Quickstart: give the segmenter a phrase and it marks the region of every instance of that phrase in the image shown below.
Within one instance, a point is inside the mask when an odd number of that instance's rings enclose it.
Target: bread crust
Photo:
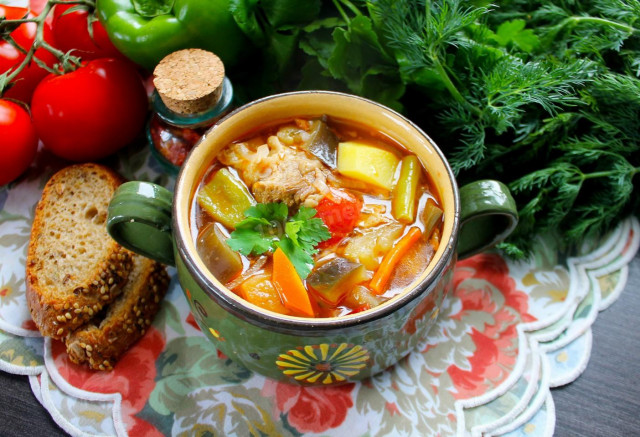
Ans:
[[[94,370],[112,370],[115,363],[126,351],[129,347],[144,335],[151,324],[155,315],[159,309],[169,284],[169,277],[164,266],[157,262],[144,258],[139,255],[135,255],[134,265],[141,263],[140,271],[124,286],[123,293],[107,308],[103,320],[95,319],[90,323],[70,334],[65,341],[68,355],[73,362],[80,364],[86,364]]]
[[[42,335],[62,340],[71,332],[88,321],[117,297],[131,267],[131,254],[106,235],[102,241],[91,241],[90,244],[107,245],[106,256],[95,265],[87,276],[74,281],[74,286],[67,289],[62,293],[52,293],[40,275],[49,259],[37,256],[38,246],[42,242],[44,233],[48,231],[47,220],[47,213],[62,196],[65,186],[88,173],[97,174],[112,194],[123,181],[121,177],[109,168],[96,164],[89,163],[69,166],[56,173],[46,184],[40,201],[36,207],[26,262],[26,292],[28,305],[33,319]],[[61,237],[70,238],[74,236],[75,229],[68,229],[68,234]],[[52,251],[51,260],[55,256]]]

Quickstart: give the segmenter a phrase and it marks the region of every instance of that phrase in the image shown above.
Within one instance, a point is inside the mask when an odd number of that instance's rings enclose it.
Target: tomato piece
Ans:
[[[39,66],[33,61],[24,68],[13,81],[14,85],[2,96],[19,100],[26,103],[30,102],[35,88],[42,79],[50,73]],[[7,41],[0,39],[0,74],[14,69],[25,59],[25,55]],[[28,51],[32,45],[35,38],[37,27],[36,23],[24,23],[9,34],[23,50]],[[10,20],[34,17],[27,9],[23,8],[0,5],[0,16]],[[36,50],[34,57],[51,67],[57,62],[57,58],[44,48]],[[53,35],[51,25],[45,21],[43,29],[43,39],[53,45]]]
[[[319,247],[329,247],[335,244],[351,232],[358,223],[363,203],[361,199],[350,193],[339,189],[331,188],[328,194],[322,198],[316,208],[317,213],[316,216],[321,218],[330,231],[332,236],[330,239],[320,243]]]
[[[72,54],[86,60],[108,57],[124,57],[112,43],[102,23],[92,16],[93,12],[88,6],[75,4],[65,5],[55,5],[53,16],[53,32],[55,39],[56,47],[66,52],[73,50]],[[66,12],[72,8],[76,8],[71,13]],[[91,34],[89,30],[91,25]]]
[[[26,109],[19,104],[9,100],[0,99],[0,138],[2,138],[2,143],[0,146],[0,185],[4,185],[15,179],[27,169],[34,158],[37,150],[38,139],[30,117]]]
[[[88,61],[75,71],[62,75],[50,75],[41,82],[34,93],[31,110],[36,130],[45,147],[57,156],[74,161],[84,161],[100,159],[113,153],[134,140],[144,127],[148,106],[148,102],[143,83],[133,65],[128,61],[110,58]]]

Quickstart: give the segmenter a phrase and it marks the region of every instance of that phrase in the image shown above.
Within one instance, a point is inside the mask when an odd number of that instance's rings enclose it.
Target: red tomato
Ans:
[[[9,100],[0,99],[0,138],[3,138],[0,142],[0,185],[4,185],[15,179],[27,169],[34,158],[37,150],[38,139],[30,117],[27,111],[19,104]]]
[[[362,200],[345,191],[335,189],[331,189],[328,195],[322,198],[316,208],[317,213],[317,217],[321,218],[329,230],[332,236],[330,239],[320,244],[320,247],[328,247],[336,243],[352,231],[355,227],[359,219],[362,206]]]
[[[30,0],[29,3],[29,7],[32,12],[38,15],[41,13],[45,6],[48,0]]]
[[[42,79],[49,73],[32,61],[29,65],[24,68],[14,81],[15,85],[4,93],[4,97],[13,98],[29,103],[35,88]],[[0,74],[10,70],[19,65],[26,57],[18,49],[6,41],[0,39]],[[36,23],[24,23],[14,30],[11,35],[18,45],[26,51],[30,48],[34,40],[37,27]],[[29,10],[22,8],[0,5],[0,16],[9,19],[20,19],[26,17]],[[34,56],[49,66],[53,66],[57,61],[56,57],[44,48],[39,48]],[[51,25],[45,22],[43,30],[43,38],[52,45],[53,39]],[[30,13],[28,17],[34,17]]]
[[[97,19],[91,23],[93,37],[89,32],[89,23],[92,18],[88,8],[78,10],[64,14],[72,7],[76,8],[80,5],[75,4],[73,5],[56,5],[54,9],[53,20],[53,32],[56,43],[56,47],[66,52],[70,50],[74,50],[72,54],[86,60],[108,57],[124,57],[110,41],[107,33],[103,26]]]
[[[62,75],[50,75],[41,82],[34,94],[31,107],[33,120],[39,136],[45,147],[58,156],[75,161],[85,161],[99,159],[113,153],[133,140],[144,126],[148,103],[144,87],[142,81],[133,65],[125,60],[105,58],[90,61],[75,71]]]

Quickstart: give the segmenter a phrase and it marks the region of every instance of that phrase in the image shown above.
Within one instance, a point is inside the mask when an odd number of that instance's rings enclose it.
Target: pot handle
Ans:
[[[113,239],[126,248],[144,256],[169,265],[176,265],[173,253],[172,217],[172,193],[163,187],[149,182],[133,181],[122,184],[115,192],[108,207],[107,230]]]
[[[461,228],[457,246],[460,259],[468,257],[491,247],[507,238],[515,228],[518,222],[518,214],[516,204],[508,188],[501,182],[494,180],[479,180],[463,186],[460,190],[461,214]]]

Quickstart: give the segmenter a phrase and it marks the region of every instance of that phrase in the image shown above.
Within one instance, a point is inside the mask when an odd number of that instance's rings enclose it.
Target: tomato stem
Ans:
[[[55,5],[63,4],[66,5],[85,5],[91,7],[95,7],[95,2],[92,0],[73,0],[69,1],[53,0],[48,0],[40,14],[32,18],[25,18],[8,20],[0,17],[0,34],[4,34],[3,39],[13,46],[25,56],[21,63],[12,69],[0,74],[0,98],[13,84],[13,82],[22,71],[26,67],[33,61],[40,67],[54,74],[63,74],[76,69],[80,64],[80,58],[71,55],[71,51],[66,53],[54,47],[44,40],[44,25],[47,17]],[[26,23],[36,23],[37,27],[35,37],[31,47],[27,50],[19,45],[11,36],[10,31]],[[60,62],[55,68],[51,68],[35,56],[35,52],[40,48],[42,48],[53,54]]]
[[[55,74],[59,74],[61,72],[58,70],[56,70],[48,65],[47,64],[36,57],[34,57],[33,60],[39,67],[51,73]]]
[[[12,26],[18,27],[20,25],[25,23],[38,22],[38,18],[24,18],[22,19],[16,19],[8,20],[4,19],[0,20],[0,29],[6,28]]]
[[[26,50],[21,46],[15,40],[11,35],[8,35],[6,39],[10,44],[20,52],[25,55],[27,54],[27,50]]]

